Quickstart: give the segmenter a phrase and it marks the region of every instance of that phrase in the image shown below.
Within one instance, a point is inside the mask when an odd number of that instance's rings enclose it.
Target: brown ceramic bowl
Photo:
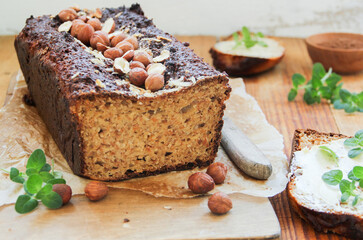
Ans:
[[[363,70],[363,34],[343,33],[324,33],[310,36],[306,40],[307,49],[311,58],[314,63],[319,62],[323,64],[326,69],[332,68],[334,72],[343,73],[352,73],[357,72]]]

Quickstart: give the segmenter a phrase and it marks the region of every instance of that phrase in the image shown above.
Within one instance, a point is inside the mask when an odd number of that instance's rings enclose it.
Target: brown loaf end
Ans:
[[[325,209],[318,210],[309,208],[306,203],[297,197],[294,192],[296,190],[294,170],[291,169],[292,173],[287,188],[288,197],[290,206],[298,215],[306,221],[312,224],[316,230],[324,232],[333,232],[355,239],[359,239],[363,238],[363,216],[348,214],[343,213],[339,211],[332,211]],[[348,137],[344,135],[332,133],[322,133],[309,129],[305,130],[297,129],[294,134],[292,143],[291,164],[294,158],[294,152],[302,150],[305,147],[310,147],[314,145],[323,144],[335,140]]]
[[[213,162],[217,152],[221,137],[222,119],[225,106],[224,101],[229,98],[230,89],[227,76],[220,73],[205,63],[189,49],[170,35],[156,28],[152,21],[144,17],[141,8],[134,4],[130,9],[123,7],[116,9],[103,9],[102,22],[109,17],[115,17],[116,29],[122,26],[130,26],[130,34],[138,34],[140,43],[145,38],[160,36],[171,40],[147,43],[143,46],[151,49],[156,57],[164,47],[171,52],[171,57],[164,63],[167,68],[165,75],[166,85],[161,92],[150,97],[145,95],[145,90],[138,89],[125,81],[121,84],[116,84],[117,80],[124,80],[124,77],[116,76],[106,70],[112,66],[112,60],[105,60],[105,66],[101,66],[89,61],[94,57],[68,33],[61,33],[57,31],[60,21],[56,18],[52,19],[47,16],[28,19],[26,26],[15,40],[15,46],[23,73],[30,93],[41,116],[62,153],[75,174],[93,179],[113,181],[157,174],[174,170],[190,169],[199,166],[206,166]],[[174,91],[167,83],[173,79],[183,79],[182,83],[189,83],[192,76],[198,81]],[[102,81],[104,88],[97,85],[96,80]]]

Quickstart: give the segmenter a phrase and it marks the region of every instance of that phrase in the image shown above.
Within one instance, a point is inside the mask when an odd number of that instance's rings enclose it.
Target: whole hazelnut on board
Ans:
[[[134,55],[134,50],[130,50],[125,53],[124,54],[122,57],[128,61],[131,61],[133,59]]]
[[[105,51],[104,52],[104,56],[107,58],[109,58],[113,60],[115,59],[123,56],[123,54],[122,50],[121,50],[117,48],[110,48]]]
[[[76,19],[83,21],[85,24],[88,20],[87,16],[83,15],[84,16],[78,16],[78,18]]]
[[[111,38],[111,46],[114,47],[119,43],[126,39],[127,37],[128,36],[124,33],[119,33],[117,34]]]
[[[65,9],[59,12],[58,15],[61,21],[64,22],[68,21],[72,21],[78,17],[77,13],[74,9],[68,8],[69,9]]]
[[[144,64],[145,68],[146,67],[152,62],[152,58],[146,51],[140,50],[139,50],[135,51],[135,52],[133,60],[136,61],[138,61]]]
[[[214,189],[215,184],[212,178],[207,174],[202,172],[198,172],[191,175],[188,180],[188,184],[189,190],[190,188],[192,192],[198,194],[204,194]]]
[[[81,26],[77,35],[77,37],[80,41],[86,45],[88,45],[93,34],[94,34],[94,30],[92,26],[88,24],[85,24]]]
[[[131,69],[136,68],[140,68],[145,69],[145,66],[140,62],[136,61],[132,61],[131,63],[130,61],[130,67]]]
[[[52,190],[60,195],[62,199],[63,205],[66,205],[70,200],[72,196],[72,191],[69,185],[65,184],[55,184],[52,186]]]
[[[208,207],[212,213],[217,214],[219,215],[224,214],[231,210],[233,206],[232,203],[232,202],[229,196],[223,193],[219,192],[215,193],[209,198],[208,203]]]
[[[78,34],[80,30],[85,24],[84,22],[78,19],[72,21],[71,34],[73,37],[77,37]]]
[[[102,29],[102,26],[100,20],[97,18],[92,18],[88,20],[87,23],[91,25],[92,27],[93,25],[94,30],[97,31]]]
[[[131,83],[137,86],[141,86],[144,85],[145,81],[148,76],[147,72],[142,68],[137,67],[130,70],[129,75],[129,79]]]
[[[128,42],[124,41],[123,41],[119,43],[114,47],[121,49],[121,50],[126,53],[127,51],[134,50],[134,48],[132,44]]]
[[[109,190],[106,184],[102,182],[94,181],[92,181],[88,183],[85,188],[85,193],[86,197],[90,199],[92,201],[97,201],[102,199],[107,195]]]
[[[95,32],[94,32],[90,39],[90,44],[92,48],[97,49],[97,43],[100,43],[106,46],[109,46],[109,41],[108,34],[102,31],[97,31]]]
[[[128,37],[124,40],[132,44],[134,48],[134,49],[138,49],[139,46],[137,38],[133,36],[129,36],[131,37]]]
[[[220,184],[223,183],[226,177],[227,172],[227,168],[226,165],[220,162],[217,162],[210,165],[207,170],[207,174],[211,176],[216,184]]]
[[[96,44],[96,49],[101,52],[102,52],[102,53],[108,49],[109,49],[109,47],[99,42]]]

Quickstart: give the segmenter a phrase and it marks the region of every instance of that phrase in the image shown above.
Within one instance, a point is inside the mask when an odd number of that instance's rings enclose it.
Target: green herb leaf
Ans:
[[[363,180],[362,178],[359,182],[359,185],[362,189],[363,187]]]
[[[29,176],[28,180],[25,183],[26,188],[28,192],[32,194],[36,194],[42,187],[42,183],[43,183],[41,176],[37,174],[32,174],[34,175]]]
[[[42,168],[40,171],[41,172],[48,172],[52,169],[51,168],[50,164],[46,163]]]
[[[348,180],[343,179],[339,184],[339,187],[341,191],[343,194],[347,192],[348,193],[351,195],[352,195],[352,191],[356,188],[355,185],[354,181],[351,182]]]
[[[260,32],[259,31],[256,35],[261,38],[264,38],[264,34]]]
[[[61,207],[63,202],[61,197],[58,193],[51,191],[51,192],[44,196],[43,196],[41,200],[43,204],[47,207],[51,209],[56,209]]]
[[[348,174],[348,179],[356,181],[357,181],[361,180],[355,176],[353,172],[353,170],[351,170]]]
[[[363,129],[360,130],[356,132],[354,137],[359,140],[363,140]]]
[[[36,195],[35,197],[38,199],[42,199],[45,196],[51,192],[52,192],[52,185],[50,184],[46,184]]]
[[[293,101],[297,95],[297,93],[298,93],[296,89],[291,89],[288,95],[288,101]]]
[[[33,168],[28,168],[26,171],[26,175],[29,176],[33,175],[34,174],[38,174],[38,170],[37,170]]]
[[[359,147],[358,148],[354,148],[350,150],[349,149],[348,155],[350,158],[354,158],[361,154],[363,151],[363,149]]]
[[[301,85],[305,83],[306,80],[305,77],[298,73],[294,74],[292,77],[293,85],[296,89],[297,88]]]
[[[47,182],[47,184],[52,184],[50,185],[59,184],[66,184],[66,181],[64,179],[60,178],[61,179],[56,178],[54,179],[52,179]]]
[[[326,183],[330,185],[338,185],[341,181],[343,177],[343,174],[341,170],[332,170],[328,172],[327,172],[322,175],[322,180]]]
[[[265,42],[261,41],[259,41],[256,43],[263,47],[268,47],[268,46]]]
[[[329,160],[333,160],[334,162],[338,164],[338,157],[335,153],[334,151],[329,148],[325,146],[319,146],[320,149]]]
[[[363,179],[363,167],[361,166],[355,166],[352,171],[353,171],[353,173],[356,178]]]
[[[46,162],[46,158],[44,153],[43,150],[39,149],[38,149],[34,151],[29,158],[26,167],[27,169],[32,168],[38,170],[36,171],[40,171],[45,164]]]
[[[17,212],[22,214],[27,213],[31,211],[37,207],[38,203],[38,201],[34,199],[27,195],[20,195],[17,199],[16,203],[15,204],[15,209]]]
[[[342,193],[341,199],[341,203],[342,201],[343,203],[347,201],[349,199],[350,195],[351,194],[347,192],[343,192],[345,193]]]
[[[49,180],[54,179],[54,176],[48,172],[40,172],[39,174],[41,177],[43,181],[43,182],[47,183]]]
[[[352,146],[353,147],[358,145],[358,140],[355,138],[349,138],[344,141],[344,145],[348,146]]]
[[[26,180],[21,176],[19,174],[19,170],[16,168],[12,167],[10,170],[9,176],[10,174],[10,180],[12,180],[12,181],[17,183],[24,184],[22,183]]]
[[[342,101],[344,102],[348,102],[350,100],[351,94],[348,90],[342,89],[341,88],[339,94]]]
[[[354,206],[358,203],[359,197],[359,195],[356,195],[354,198],[353,203],[352,201],[352,206]]]

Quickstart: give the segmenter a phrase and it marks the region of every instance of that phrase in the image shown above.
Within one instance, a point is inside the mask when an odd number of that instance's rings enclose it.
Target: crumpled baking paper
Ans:
[[[283,151],[284,147],[282,135],[271,125],[267,121],[256,100],[246,92],[243,80],[239,78],[229,80],[233,90],[230,98],[227,102],[226,115],[230,117],[234,122],[262,151],[270,160],[274,171],[268,180],[255,180],[242,173],[229,159],[224,150],[220,147],[215,161],[225,163],[228,168],[228,173],[224,184],[216,186],[212,192],[220,191],[228,194],[237,192],[260,197],[269,197],[277,194],[284,190],[288,181],[287,177],[288,165],[286,156]],[[17,86],[10,101],[0,110],[0,168],[9,170],[13,166],[21,171],[25,171],[26,162],[31,153],[36,149],[43,149],[47,157],[47,162],[51,163],[51,159],[55,159],[55,169],[62,172],[65,179],[72,189],[74,195],[79,194],[84,194],[84,187],[90,180],[74,175],[62,155],[35,108],[27,105],[22,101],[22,97],[28,92],[22,74],[17,74]],[[159,175],[116,182],[106,182],[109,187],[139,190],[157,197],[186,198],[197,196],[188,189],[187,182],[188,178],[192,173],[207,170],[198,168],[192,170],[176,171]],[[15,203],[17,197],[24,192],[22,185],[12,182],[7,173],[0,172],[0,205]]]

